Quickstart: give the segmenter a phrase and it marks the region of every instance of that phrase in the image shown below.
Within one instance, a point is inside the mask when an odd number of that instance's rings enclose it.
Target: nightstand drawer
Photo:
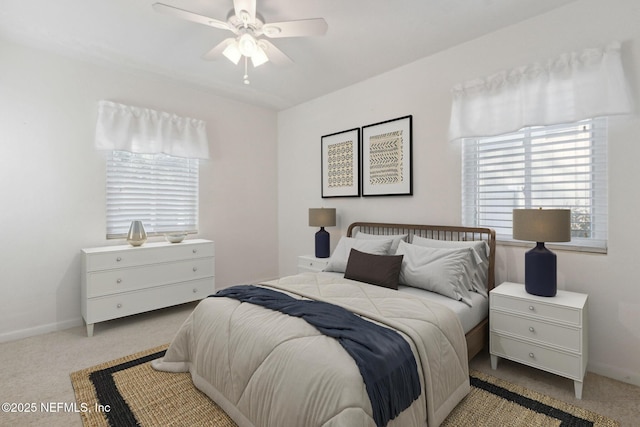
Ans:
[[[298,272],[319,272],[323,270],[328,264],[329,258],[317,258],[313,256],[299,256],[298,259]]]
[[[495,310],[490,311],[490,326],[492,331],[501,332],[520,337],[524,339],[538,341],[542,343],[560,347],[572,351],[581,352],[582,348],[582,344],[581,339],[582,333],[580,329],[544,322],[528,317],[522,317]]]
[[[538,368],[573,379],[582,381],[583,375],[584,374],[580,356],[555,350],[512,338],[505,337],[492,331],[490,339],[490,350],[491,354],[503,357],[531,366]]]
[[[490,304],[492,308],[508,311],[524,315],[533,316],[541,318],[579,326],[581,325],[581,311],[579,310],[538,301],[531,298],[526,300],[503,295],[491,294]]]

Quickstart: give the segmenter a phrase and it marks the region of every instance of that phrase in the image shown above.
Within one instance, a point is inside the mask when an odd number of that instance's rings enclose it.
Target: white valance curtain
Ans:
[[[176,157],[205,159],[209,158],[209,153],[205,122],[201,120],[185,117],[181,117],[173,114],[101,100],[98,107],[98,117],[95,138],[95,147],[100,150],[113,150],[152,154],[162,153]]]
[[[485,78],[480,78],[456,85],[453,89],[453,99],[449,135],[451,141],[461,138],[498,135],[518,130],[528,126],[537,126],[575,122],[583,119],[630,113],[633,108],[621,61],[620,43],[614,42],[605,48],[587,49],[580,52],[567,53],[544,63],[536,63],[500,72]]]

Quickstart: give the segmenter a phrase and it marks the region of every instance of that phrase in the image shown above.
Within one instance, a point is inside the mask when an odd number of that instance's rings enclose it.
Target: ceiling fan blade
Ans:
[[[225,22],[216,19],[201,15],[162,3],[154,3],[153,7],[157,12],[177,17],[186,20],[216,28],[228,30],[236,32],[235,28],[231,27]]]
[[[215,60],[220,58],[223,56],[223,52],[229,44],[236,42],[234,38],[227,38],[218,44],[209,51],[203,55],[202,59],[209,60]]]
[[[320,36],[325,34],[328,28],[326,21],[322,18],[316,18],[314,19],[309,19],[289,21],[271,23],[265,24],[262,28],[263,34],[271,38],[298,37],[307,36]]]
[[[248,14],[248,19],[247,24],[252,24],[255,22],[256,12],[256,0],[234,0],[234,6],[235,14],[242,22],[243,18],[243,11]]]
[[[270,42],[264,39],[259,39],[259,45],[264,51],[270,61],[277,65],[283,66],[292,65],[293,61],[283,52]]]

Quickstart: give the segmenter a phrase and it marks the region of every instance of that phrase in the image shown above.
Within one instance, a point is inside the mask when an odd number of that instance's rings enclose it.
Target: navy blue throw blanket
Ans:
[[[277,291],[251,285],[240,285],[221,290],[211,297],[226,297],[261,306],[303,319],[327,336],[335,337],[356,363],[363,378],[372,407],[374,420],[378,427],[383,427],[411,404],[422,393],[417,370],[417,365],[409,344],[395,331],[368,321],[339,306],[323,302],[310,300],[299,300]]]

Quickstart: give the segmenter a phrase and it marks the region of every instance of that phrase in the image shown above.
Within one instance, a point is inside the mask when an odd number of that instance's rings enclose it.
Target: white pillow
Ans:
[[[464,283],[466,274],[464,264],[468,258],[470,249],[444,249],[421,247],[404,242],[400,242],[396,255],[404,255],[398,283],[409,286],[424,289],[462,302],[471,307],[472,303],[469,292]]]
[[[340,240],[329,260],[327,265],[324,269],[324,271],[333,272],[339,272],[344,273],[346,269],[348,258],[352,248],[366,253],[378,255],[388,255],[393,239],[376,240],[356,239],[343,236]]]
[[[393,255],[395,254],[401,240],[406,242],[409,234],[395,235],[376,235],[372,234],[364,233],[357,231],[354,238],[359,239],[381,240],[392,239],[392,242],[390,250],[389,255]]]
[[[412,244],[424,247],[437,248],[472,248],[474,260],[468,289],[476,292],[488,298],[487,287],[488,277],[489,255],[490,250],[487,242],[483,240],[473,241],[451,241],[430,239],[418,236],[413,236]]]

